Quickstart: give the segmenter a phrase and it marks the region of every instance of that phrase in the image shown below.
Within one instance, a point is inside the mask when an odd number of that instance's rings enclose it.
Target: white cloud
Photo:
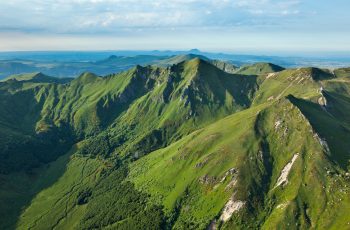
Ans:
[[[331,44],[349,48],[349,34],[346,29],[350,27],[350,17],[348,10],[350,5],[348,0],[251,0],[10,0],[0,0],[0,49],[23,49],[35,43],[37,48],[43,49],[53,47],[61,49],[78,48],[91,49],[95,47],[102,49],[122,48],[126,46],[135,50],[136,46],[151,48],[170,48],[180,44],[182,48],[225,47],[248,49],[252,47],[265,47],[269,49],[273,47],[296,47],[303,43],[305,47],[310,47],[318,42],[318,47],[330,48]],[[314,35],[321,31],[332,36]]]
[[[147,30],[159,30],[160,28],[172,30],[187,28],[199,30],[208,30],[208,28],[221,28],[225,30],[244,28],[251,30],[270,28],[274,29],[295,26],[305,27],[305,17],[316,17],[314,13],[317,9],[305,9],[305,0],[12,0],[10,1],[0,1],[0,32],[12,30],[24,32],[56,34],[82,34],[121,33],[138,29]],[[327,0],[319,0],[324,3]]]
[[[14,0],[10,1],[0,1],[0,29],[11,28],[21,30],[41,30],[60,33],[83,32],[109,32],[122,28],[143,27],[147,28],[162,27],[178,27],[223,26],[236,25],[247,20],[248,16],[243,14],[260,15],[270,16],[277,15],[288,15],[292,12],[296,12],[299,1],[291,0],[276,0],[273,4],[271,0],[171,0],[111,0]]]
[[[238,1],[234,1],[234,5],[239,8],[248,12],[254,15],[275,16],[288,15],[293,14],[297,14],[297,12],[299,12],[298,8],[300,7],[301,1],[295,0],[236,0]]]

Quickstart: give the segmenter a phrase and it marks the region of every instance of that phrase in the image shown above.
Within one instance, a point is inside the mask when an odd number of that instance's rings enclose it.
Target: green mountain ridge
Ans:
[[[255,63],[255,64],[243,66],[236,71],[236,73],[250,75],[255,75],[271,73],[278,72],[284,70],[284,68],[274,64],[270,63]]]
[[[67,83],[73,79],[71,78],[59,78],[48,76],[40,72],[36,72],[38,73],[33,73],[21,74],[13,75],[6,78],[5,79],[0,81],[0,82],[9,81],[22,81],[34,83]]]
[[[349,148],[350,129],[348,116],[350,109],[348,69],[324,70],[313,68],[287,69],[268,63],[260,63],[238,69],[194,55],[175,59],[172,65],[136,66],[126,71],[101,77],[87,71],[69,82],[50,81],[41,75],[24,76],[21,80],[7,80],[0,83],[0,149],[0,205],[0,229],[142,229],[310,229],[347,229],[350,204]]]
[[[168,58],[160,61],[156,64],[155,65],[163,67],[169,66],[183,62],[198,58],[205,61],[210,63],[220,69],[228,73],[232,74],[237,72],[238,68],[238,67],[226,61],[218,60],[213,60],[201,55],[193,54],[189,54],[183,55],[179,55]]]

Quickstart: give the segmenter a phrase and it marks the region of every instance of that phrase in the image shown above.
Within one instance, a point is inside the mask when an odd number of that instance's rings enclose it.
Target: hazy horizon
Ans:
[[[82,54],[91,53],[101,53],[108,54],[112,55],[120,53],[130,53],[126,55],[124,54],[120,56],[127,56],[142,55],[144,54],[155,55],[151,52],[159,52],[159,56],[161,53],[172,52],[177,53],[175,52],[191,53],[190,50],[199,50],[199,52],[215,54],[237,55],[258,56],[289,58],[297,57],[306,58],[326,58],[333,59],[343,58],[350,59],[350,52],[346,51],[342,51],[336,52],[337,51],[321,52],[300,52],[296,51],[292,52],[285,51],[271,52],[258,51],[238,50],[237,51],[231,50],[205,50],[194,48],[191,49],[134,49],[136,50],[129,49],[109,50],[105,49],[97,50],[92,49],[82,50],[74,50],[70,49],[58,50],[18,50],[0,51],[0,59],[6,59],[17,58],[17,54],[21,56],[23,55],[32,54],[38,55],[45,54],[51,54],[55,53],[59,54],[68,53],[78,53]]]

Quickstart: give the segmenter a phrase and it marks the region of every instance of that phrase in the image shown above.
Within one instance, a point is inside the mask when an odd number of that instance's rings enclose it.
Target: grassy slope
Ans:
[[[173,69],[163,69],[148,67],[137,67],[129,71],[113,76],[109,76],[103,79],[86,74],[73,81],[67,86],[63,86],[60,88],[51,88],[43,89],[42,95],[48,94],[47,98],[50,99],[45,101],[42,117],[51,120],[57,124],[62,121],[74,124],[75,131],[84,135],[88,135],[108,126],[124,111],[137,104],[143,104],[145,110],[150,110],[151,102],[156,102],[160,103],[162,107],[167,106],[169,110],[174,110],[173,105],[181,97],[191,97],[190,93],[198,89],[203,83],[206,88],[204,92],[200,91],[201,94],[208,97],[207,100],[215,100],[214,103],[218,104],[216,108],[207,108],[212,115],[217,112],[212,110],[221,107],[228,107],[224,113],[225,115],[237,108],[232,108],[232,104],[239,104],[236,106],[245,107],[249,105],[249,94],[254,88],[254,78],[243,78],[237,75],[236,77],[223,73],[219,70],[203,61],[199,61],[199,58],[194,60],[181,63],[170,68]],[[242,93],[238,92],[239,83],[246,83],[250,84],[243,89]],[[154,113],[148,114],[144,118],[159,116]],[[195,103],[198,98],[190,98],[190,103]],[[167,116],[171,117],[174,111],[169,111]],[[222,91],[213,87],[218,85]],[[183,92],[185,87],[189,88],[187,92]],[[135,116],[137,112],[131,111],[132,115]],[[235,99],[239,103],[232,103]],[[51,111],[55,112],[52,114],[47,114]],[[110,117],[104,117],[107,113]],[[168,102],[170,105],[163,105]],[[212,82],[215,86],[210,86]],[[184,102],[179,105],[184,106]],[[225,96],[225,90],[228,91]],[[229,97],[226,102],[226,96]],[[227,103],[227,106],[221,103]]]
[[[250,101],[256,87],[256,78],[229,74],[225,73],[206,62],[198,59],[194,59],[187,62],[183,62],[168,68],[144,67],[139,66],[127,72],[102,78],[90,74],[82,76],[65,86],[41,88],[40,95],[46,98],[41,115],[42,119],[37,123],[37,130],[44,131],[52,126],[58,126],[69,123],[78,137],[83,138],[104,130],[101,135],[111,137],[111,144],[119,148],[115,151],[127,155],[141,148],[148,151],[141,146],[148,142],[150,148],[158,148],[165,145],[170,141],[190,132],[221,117],[250,106]]]
[[[74,155],[67,164],[65,169],[57,179],[53,185],[45,189],[39,190],[40,191],[31,201],[31,203],[21,215],[16,228],[23,229],[44,229],[56,227],[61,229],[70,228],[74,228],[79,222],[85,209],[85,205],[76,205],[79,192],[85,187],[96,182],[98,179],[104,165],[96,159],[81,157]],[[59,159],[52,164],[44,175],[45,178],[39,178],[38,183],[47,181],[48,179],[57,173],[56,171],[62,164],[61,160]],[[70,156],[64,156],[61,158],[68,157]]]
[[[255,64],[243,66],[236,71],[237,74],[253,75],[257,75],[271,73],[278,72],[284,70],[284,68],[271,63],[255,63]]]
[[[200,55],[192,54],[188,54],[186,55],[179,55],[173,56],[169,58],[162,60],[157,63],[157,65],[164,66],[171,66],[175,64],[179,64],[179,63],[191,60],[197,58],[199,58],[206,61],[209,61],[209,59],[204,56]]]
[[[154,65],[159,66],[171,66],[175,64],[178,64],[182,62],[189,61],[193,59],[198,58],[205,61],[210,63],[215,66],[221,70],[225,71],[225,72],[233,74],[234,73],[238,70],[238,67],[237,67],[230,63],[225,61],[219,60],[212,60],[206,57],[201,55],[192,54],[189,54],[185,55],[178,55],[162,60],[161,60],[154,64]]]
[[[23,146],[29,143],[28,151],[34,151],[35,146],[42,145],[39,140],[50,139],[52,147],[65,143],[81,140],[99,133],[105,136],[114,136],[111,142],[112,148],[122,147],[118,151],[127,155],[141,147],[145,142],[149,142],[150,147],[147,151],[166,145],[168,142],[192,131],[219,118],[249,106],[252,95],[256,87],[255,77],[246,77],[225,73],[206,62],[198,59],[193,59],[168,68],[146,67],[138,66],[128,71],[103,78],[90,73],[85,73],[67,84],[49,84],[45,82],[19,81],[8,81],[0,83],[1,95],[1,107],[5,108],[0,112],[0,125],[14,133],[20,133],[19,143],[15,144],[8,143],[6,135],[0,136],[0,143],[4,146]],[[8,150],[12,153],[4,153],[12,156],[14,152],[21,152],[22,150]]]
[[[238,139],[244,140],[246,134],[253,125],[256,109],[252,111],[245,111],[223,120],[202,130],[196,132],[166,148],[150,154],[132,165],[130,177],[135,179],[134,181],[138,188],[145,189],[154,195],[154,201],[162,201],[167,211],[170,212],[175,208],[181,208],[181,213],[179,219],[187,223],[178,223],[182,225],[193,223],[195,227],[204,228],[213,217],[217,215],[230,195],[230,193],[225,193],[224,189],[228,181],[225,181],[225,184],[214,190],[212,185],[201,185],[198,179],[202,176],[207,175],[213,178],[222,176],[227,170],[233,167],[238,168],[238,162],[242,162],[246,150],[243,145],[249,143],[236,142],[231,140]],[[243,117],[247,121],[243,123],[239,122]],[[194,218],[188,220],[185,218]],[[189,197],[188,200],[183,200]]]
[[[299,110],[287,101],[283,100],[276,105],[266,109],[262,106],[235,114],[197,132],[166,148],[150,154],[132,164],[130,177],[137,187],[152,194],[155,201],[161,201],[169,212],[177,207],[180,211],[175,227],[182,228],[205,228],[219,213],[224,204],[234,192],[237,199],[248,201],[247,209],[243,216],[236,216],[233,222],[228,222],[226,226],[238,226],[246,228],[248,223],[252,227],[263,227],[268,229],[280,227],[297,226],[304,228],[315,226],[329,227],[333,224],[345,226],[346,222],[346,214],[350,207],[350,202],[345,194],[349,192],[345,185],[349,185],[344,178],[335,176],[327,176],[326,169],[341,170],[327,160],[326,152],[314,136],[312,129]],[[290,182],[284,189],[273,188],[282,169],[295,153],[300,153],[301,158],[296,163],[289,178]],[[230,180],[219,183],[225,172],[233,167],[238,170],[238,185],[232,190],[224,190]],[[278,119],[283,119],[283,126],[278,130],[274,131],[274,122]],[[206,175],[212,179],[209,184],[200,184],[200,178]],[[334,223],[332,217],[335,209],[343,209]],[[303,206],[310,207],[310,213],[304,216]],[[286,204],[282,210],[276,207],[281,204]],[[265,155],[262,160],[259,155],[260,150]],[[284,135],[285,127],[290,130]],[[256,126],[262,131],[256,132]],[[263,149],[269,147],[268,153]],[[322,222],[328,218],[330,222]],[[294,211],[298,216],[291,215]],[[343,193],[339,192],[341,187]],[[323,185],[327,190],[322,189]]]
[[[67,83],[71,81],[73,79],[69,78],[59,78],[51,77],[39,72],[37,73],[38,72],[34,73],[20,74],[10,76],[0,81],[1,82],[12,80],[12,81],[16,80],[17,81],[22,81],[34,83]]]
[[[36,152],[38,148],[34,146],[26,147],[20,140],[26,136],[35,143],[39,135],[39,139],[57,131],[65,133],[62,138],[72,138],[71,131],[79,138],[95,134],[105,128],[108,128],[100,134],[117,137],[117,141],[111,140],[113,145],[108,148],[111,153],[117,146],[117,153],[125,153],[132,152],[134,145],[143,146],[144,140],[148,141],[149,130],[166,130],[166,135],[160,139],[162,145],[171,141],[171,135],[183,135],[211,121],[248,106],[255,86],[255,79],[226,74],[205,62],[196,59],[191,61],[182,63],[167,69],[139,66],[121,74],[108,76],[104,78],[88,73],[82,75],[68,84],[56,84],[10,81],[1,84],[2,94],[5,98],[3,107],[11,110],[0,112],[4,122],[3,137],[7,139],[8,133],[4,127],[9,126],[13,136],[19,143],[10,138],[10,143],[4,145],[21,146],[25,151],[14,149],[15,153],[7,152],[13,161],[7,162],[6,165],[20,167],[26,164],[29,168],[38,166],[43,162],[35,161],[29,165],[24,156],[34,159],[30,154]],[[31,223],[25,218],[34,219],[38,215],[43,215],[35,205],[28,209],[28,214],[23,215],[23,227]],[[48,191],[55,201],[64,193],[53,193],[61,187],[69,189],[73,184],[66,184],[58,183],[54,189]],[[125,127],[129,127],[122,133],[128,133],[127,139],[122,139],[122,148],[118,149],[120,132]],[[38,200],[38,206],[42,209],[46,210],[47,204]],[[204,99],[211,103],[206,107],[202,107],[199,103]],[[62,210],[59,208],[57,213],[51,213],[57,218]],[[76,172],[83,170],[79,165],[75,165]],[[18,100],[23,97],[22,93],[28,95],[24,98],[30,101]],[[21,127],[21,132],[17,134],[14,129]],[[54,153],[54,158],[63,153]],[[71,177],[68,169],[67,180]],[[144,112],[144,114],[140,113],[140,106]],[[182,124],[186,116],[188,121]],[[178,124],[173,128],[169,128],[173,124]],[[22,165],[18,159],[24,160]],[[101,154],[98,148],[96,154]],[[34,205],[38,199],[33,199]],[[242,82],[245,87],[241,90]],[[51,220],[55,218],[50,214]],[[52,137],[57,141],[57,136]],[[45,152],[52,147],[47,147]],[[15,113],[17,117],[10,115]],[[19,110],[14,112],[13,108]],[[19,153],[23,154],[16,157]]]
[[[34,187],[24,183],[15,191],[24,191],[31,187],[31,193],[10,193],[13,188],[12,175],[5,177],[5,188],[0,191],[14,200],[21,201],[9,215],[4,223],[12,224],[21,207],[25,206],[17,226],[24,229],[34,225],[39,229],[49,225],[62,229],[74,226],[80,228],[102,227],[134,228],[145,220],[155,220],[155,226],[162,226],[162,215],[157,205],[163,205],[168,219],[167,225],[176,228],[206,228],[213,219],[217,218],[228,199],[235,193],[235,198],[246,201],[245,208],[233,216],[231,220],[220,227],[227,228],[259,227],[268,229],[297,227],[302,228],[344,228],[349,210],[348,190],[349,182],[344,175],[349,155],[344,144],[349,137],[347,115],[339,107],[348,108],[347,85],[340,85],[338,79],[326,77],[317,78],[319,72],[312,69],[286,70],[274,75],[261,75],[257,78],[224,73],[205,62],[196,59],[165,69],[150,67],[137,67],[124,73],[103,78],[87,73],[67,85],[47,84],[27,84],[25,89],[29,92],[35,92],[35,100],[42,103],[39,117],[35,114],[38,123],[28,123],[28,130],[45,133],[57,128],[63,129],[68,122],[78,137],[98,134],[102,137],[108,136],[108,156],[112,151],[120,156],[143,151],[149,154],[131,165],[129,178],[140,190],[152,194],[149,201],[129,184],[113,169],[111,159],[105,160],[99,147],[93,151],[98,157],[90,158],[76,153],[70,159],[68,154],[53,163],[33,180]],[[284,188],[273,188],[281,171],[297,151],[300,155],[288,177],[290,181]],[[316,104],[319,97],[321,84],[325,87],[331,107],[326,111]],[[231,181],[231,176],[220,182],[226,172],[233,167],[239,171],[233,177],[239,181],[233,188],[225,188]],[[94,136],[80,143],[78,152],[86,146],[101,146],[103,142],[88,142],[92,140],[103,140]],[[92,191],[88,202],[77,206],[78,197]],[[331,152],[327,151],[315,134],[316,132],[327,141]],[[24,83],[16,83],[8,91],[15,94],[18,87],[23,87]],[[335,142],[330,139],[341,132],[341,139]],[[128,203],[122,203],[127,194],[133,194]],[[276,120],[282,120],[282,126],[275,128]],[[326,126],[317,127],[319,121],[327,122]],[[227,115],[244,109],[251,106],[251,108],[223,118]],[[106,178],[100,174],[111,168]],[[324,131],[333,129],[334,134],[328,135]],[[47,207],[54,206],[53,210],[46,213]],[[151,153],[148,151],[169,145]],[[112,209],[117,215],[109,216]],[[255,93],[257,82],[260,89]],[[146,215],[154,212],[155,216]],[[290,94],[295,96],[286,98]]]
[[[142,134],[140,138],[145,138],[144,134],[144,130],[163,130],[165,134],[170,136],[160,141],[168,141],[172,139],[171,132],[175,132],[175,137],[184,135],[221,117],[249,106],[251,95],[253,94],[255,86],[255,77],[248,78],[238,75],[233,75],[227,74],[215,68],[209,64],[198,59],[195,59],[178,65],[171,71],[179,74],[169,74],[163,81],[158,83],[154,90],[137,100],[129,108],[124,115],[117,119],[117,123],[122,124],[136,124],[134,131]]]
[[[350,207],[348,196],[349,181],[341,167],[348,165],[349,155],[345,139],[350,137],[349,132],[340,127],[335,119],[325,118],[330,115],[313,102],[318,98],[320,82],[316,82],[310,69],[284,71],[264,81],[254,102],[257,106],[233,115],[194,133],[167,148],[154,152],[134,163],[131,167],[130,179],[141,189],[150,192],[154,200],[162,203],[170,213],[175,207],[179,212],[175,228],[205,228],[216,217],[232,192],[223,192],[224,185],[217,186],[219,180],[230,167],[236,167],[241,173],[241,185],[238,185],[235,192],[249,202],[242,216],[238,215],[224,225],[246,228],[249,222],[251,227],[276,228],[307,228],[311,227],[326,228],[345,227],[348,220],[346,214]],[[300,154],[300,159],[296,163],[289,178],[291,182],[282,190],[273,187],[282,169],[296,152]],[[303,100],[292,97],[290,102],[282,97],[291,94],[310,100],[309,105],[295,102]],[[259,162],[258,151],[264,152],[264,148],[268,148],[266,154],[267,162]],[[209,185],[202,185],[199,181],[205,174],[211,178]],[[329,143],[331,153],[316,136],[316,132]],[[282,121],[282,128],[274,128],[277,120]],[[325,130],[331,130],[332,134],[324,135]],[[272,96],[273,100],[266,100]],[[335,213],[334,210],[343,210]]]
[[[160,208],[152,205],[145,205],[147,196],[135,190],[131,183],[123,181],[126,175],[125,167],[119,166],[111,161],[105,160],[99,157],[93,158],[76,154],[79,144],[70,152],[49,165],[46,169],[42,170],[39,176],[34,180],[30,188],[33,193],[25,193],[30,197],[25,197],[27,203],[23,204],[25,208],[16,211],[22,211],[17,221],[16,226],[17,229],[45,229],[49,228],[62,229],[90,229],[94,228],[121,229],[139,229],[144,226],[148,226],[151,229],[159,229],[163,224],[162,212]],[[14,195],[14,199],[18,199],[22,197]]]
[[[69,156],[73,153],[72,152],[68,152],[50,165],[37,168],[29,174],[24,172],[20,172],[14,173],[7,175],[1,175],[1,181],[2,181],[0,189],[1,193],[0,199],[1,207],[1,212],[2,220],[0,226],[1,229],[13,229],[16,224],[17,217],[20,215],[24,208],[29,205],[36,194],[45,189],[53,185],[63,173],[67,164],[69,160]]]

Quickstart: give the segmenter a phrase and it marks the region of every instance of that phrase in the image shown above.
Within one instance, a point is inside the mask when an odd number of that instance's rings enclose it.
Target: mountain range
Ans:
[[[224,62],[230,65],[241,67],[245,65],[250,65],[259,62],[267,62],[276,64],[284,67],[291,68],[314,66],[321,68],[338,68],[345,67],[350,65],[350,58],[346,56],[302,57],[245,55],[225,53],[206,52],[195,49],[185,51],[160,51],[156,50],[152,51],[61,51],[11,52],[0,52],[0,80],[11,75],[36,72],[41,72],[47,75],[61,78],[68,77],[70,78],[75,77],[85,72],[92,72],[98,75],[106,75],[123,71],[131,68],[136,65],[155,65],[174,64],[182,59],[182,61],[187,60],[194,56],[204,59],[218,60],[220,62]]]
[[[13,75],[0,82],[0,229],[346,229],[350,228],[350,164],[350,68],[324,69],[311,67],[295,68],[284,68],[275,64],[261,62],[239,67],[229,62],[210,59],[204,56],[187,54],[169,57],[140,56],[138,60],[115,56],[94,63],[113,66],[115,62],[124,63],[123,70],[103,76],[87,71],[75,78],[55,78],[39,72]]]

